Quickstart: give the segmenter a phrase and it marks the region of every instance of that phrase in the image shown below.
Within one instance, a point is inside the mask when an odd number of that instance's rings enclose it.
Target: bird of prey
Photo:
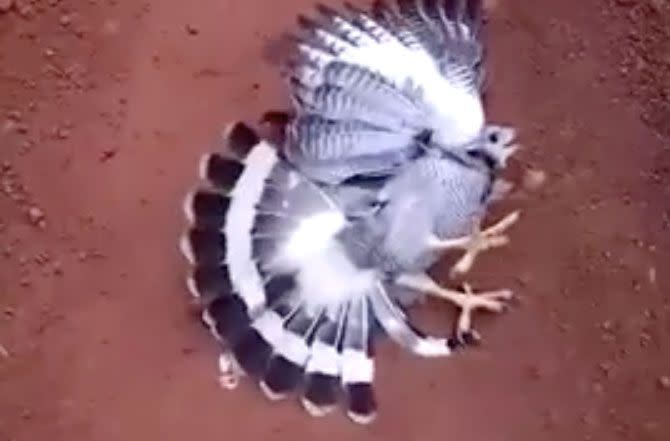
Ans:
[[[336,185],[355,175],[389,176],[428,149],[446,151],[467,150],[487,142],[496,157],[504,162],[514,151],[509,142],[515,137],[514,129],[486,123],[482,102],[484,87],[484,46],[481,39],[482,17],[482,0],[398,0],[393,4],[377,0],[368,12],[347,4],[341,13],[322,5],[317,6],[317,17],[298,16],[298,31],[287,36],[289,55],[280,56],[278,62],[288,83],[295,114],[286,128],[287,146],[286,157],[313,180]]]
[[[411,352],[425,357],[446,356],[457,348],[477,340],[471,325],[471,313],[478,309],[500,312],[512,293],[506,289],[474,295],[467,286],[465,292],[442,288],[424,272],[438,259],[443,248],[463,246],[475,240],[464,236],[481,218],[494,195],[491,184],[493,178],[486,162],[477,157],[429,155],[418,159],[383,185],[372,202],[366,192],[343,191],[341,186],[319,186],[285,159],[280,150],[241,122],[229,127],[222,151],[205,155],[200,164],[201,185],[187,196],[184,206],[190,225],[181,242],[181,250],[193,266],[187,286],[203,308],[203,320],[226,347],[220,358],[221,385],[234,388],[243,373],[257,379],[266,396],[273,400],[284,398],[292,391],[301,389],[303,408],[316,417],[333,410],[343,395],[349,418],[363,424],[375,419],[377,406],[372,385],[374,376],[373,343],[380,330]],[[455,303],[461,310],[454,337],[442,338],[426,336],[411,325],[402,309],[426,293]],[[469,259],[479,250],[507,242],[501,232],[515,220],[510,218],[475,237],[478,243]]]
[[[242,122],[231,125],[224,135],[225,147],[203,157],[200,166],[201,185],[187,197],[184,207],[190,225],[181,242],[181,250],[193,266],[187,285],[203,309],[203,320],[226,347],[220,359],[221,385],[233,388],[243,373],[257,379],[267,397],[278,400],[299,389],[303,406],[311,415],[323,415],[334,409],[342,395],[350,419],[366,424],[375,418],[373,343],[382,332],[413,353],[424,356],[447,356],[459,347],[479,339],[470,322],[473,310],[501,311],[512,292],[503,290],[474,294],[467,283],[462,291],[443,288],[425,273],[447,249],[465,249],[465,254],[453,268],[453,274],[467,273],[479,252],[508,243],[504,231],[518,219],[517,211],[483,232],[479,227],[490,204],[504,194],[504,182],[498,177],[515,148],[513,129],[485,124],[480,95],[483,80],[479,1],[399,0],[394,7],[378,1],[368,13],[349,6],[345,15],[320,6],[321,21],[299,20],[308,34],[297,46],[301,55],[289,68],[296,115],[288,124],[282,144],[270,142]],[[426,293],[448,300],[462,309],[453,338],[426,336],[409,323],[404,308]]]

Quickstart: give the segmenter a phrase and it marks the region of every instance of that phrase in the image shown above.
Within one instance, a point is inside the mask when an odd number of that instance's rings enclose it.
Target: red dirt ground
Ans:
[[[662,0],[501,0],[489,3],[492,92],[489,112],[496,121],[517,125],[526,148],[515,168],[544,170],[548,180],[539,190],[522,192],[504,208],[521,207],[525,216],[514,229],[511,247],[482,257],[471,279],[484,288],[513,287],[521,297],[520,305],[501,317],[478,317],[485,344],[448,360],[420,360],[387,343],[380,350],[378,387],[381,410],[377,424],[358,428],[340,415],[314,420],[293,403],[270,404],[247,382],[235,392],[222,391],[216,383],[215,344],[189,313],[182,278],[186,267],[175,244],[184,223],[180,209],[183,193],[195,182],[196,160],[226,123],[234,119],[255,120],[262,112],[283,102],[278,75],[260,57],[267,40],[290,26],[296,12],[310,10],[312,1],[203,0],[195,7],[171,0],[0,0],[0,36],[0,346],[0,441],[45,440],[294,440],[298,439],[524,441],[603,440],[667,441],[670,437],[670,284],[665,274],[670,256],[670,51],[668,3]],[[445,333],[450,326],[445,305],[431,304],[419,313]]]

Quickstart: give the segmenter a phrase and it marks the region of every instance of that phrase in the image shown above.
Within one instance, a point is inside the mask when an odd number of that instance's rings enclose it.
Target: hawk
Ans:
[[[483,77],[477,1],[412,1],[400,1],[393,7],[377,1],[369,13],[348,7],[345,15],[320,6],[321,22],[299,20],[312,36],[297,47],[304,57],[292,63],[289,76],[295,99],[295,117],[288,122],[285,140],[279,144],[264,138],[243,122],[234,123],[224,132],[222,149],[205,155],[200,162],[200,184],[186,197],[184,208],[189,225],[179,245],[192,266],[186,285],[202,307],[202,319],[225,347],[219,361],[222,385],[233,388],[244,373],[255,379],[269,399],[277,400],[299,390],[303,407],[314,416],[326,415],[342,400],[348,416],[357,423],[371,423],[378,412],[373,388],[375,339],[383,333],[414,354],[428,357],[445,356],[479,339],[471,324],[474,310],[501,311],[513,294],[506,289],[474,294],[467,283],[462,291],[443,288],[426,273],[446,249],[465,249],[465,254],[454,266],[453,273],[466,274],[480,251],[506,244],[505,230],[519,218],[516,211],[483,232],[480,226],[490,204],[505,195],[499,174],[516,148],[514,130],[485,124],[479,94]],[[450,301],[461,309],[453,337],[427,336],[410,323],[404,309],[426,293]]]

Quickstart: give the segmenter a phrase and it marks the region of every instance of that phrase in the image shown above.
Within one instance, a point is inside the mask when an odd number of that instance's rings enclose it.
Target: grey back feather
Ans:
[[[470,232],[474,222],[484,215],[489,201],[485,196],[490,187],[493,177],[483,164],[458,160],[451,156],[440,157],[429,155],[411,162],[392,178],[376,195],[381,207],[375,215],[354,222],[340,235],[352,259],[363,267],[375,267],[389,273],[408,271],[425,270],[435,262],[440,255],[428,246],[428,238],[433,235],[443,239],[460,237]]]

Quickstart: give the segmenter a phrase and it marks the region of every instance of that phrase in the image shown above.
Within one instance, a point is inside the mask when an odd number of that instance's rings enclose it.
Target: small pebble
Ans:
[[[600,395],[602,395],[604,392],[604,387],[602,383],[598,382],[594,382],[592,385],[592,390],[595,394]]]
[[[12,110],[7,113],[7,118],[14,121],[18,121],[17,122],[21,120],[22,116],[21,112],[18,110]]]
[[[655,285],[656,284],[657,276],[656,268],[655,267],[651,267],[648,271],[648,278],[649,282],[651,285]]]
[[[54,275],[58,276],[62,276],[64,273],[61,263],[57,261],[56,261],[54,262],[53,263],[52,270]]]
[[[64,128],[60,128],[56,129],[55,134],[56,138],[62,140],[68,139],[70,136],[70,132],[68,129]]]
[[[189,35],[193,35],[194,36],[199,34],[199,29],[189,24],[186,25],[186,30]]]
[[[540,367],[538,366],[531,366],[527,368],[527,375],[529,379],[535,380],[539,380],[543,377],[543,373]]]
[[[612,321],[608,320],[607,320],[603,322],[602,322],[600,326],[603,331],[611,332],[614,328],[614,325]]]
[[[658,385],[660,389],[665,390],[670,390],[670,376],[662,376],[658,378]]]
[[[102,29],[102,33],[108,35],[115,35],[119,33],[120,29],[120,22],[117,20],[107,19],[103,24]]]
[[[28,218],[32,224],[41,228],[45,225],[45,219],[46,217],[43,211],[39,207],[33,206],[28,209]]]
[[[68,26],[71,24],[72,20],[71,16],[67,14],[64,14],[60,16],[59,23],[63,26]]]
[[[101,155],[100,160],[102,162],[106,162],[108,161],[116,156],[117,150],[115,149],[111,148],[103,151]]]
[[[524,175],[523,180],[523,186],[528,190],[533,191],[537,190],[545,184],[547,177],[546,172],[539,170],[527,170]]]
[[[614,367],[612,363],[608,362],[603,362],[598,365],[600,371],[607,377],[611,377],[612,373]]]

